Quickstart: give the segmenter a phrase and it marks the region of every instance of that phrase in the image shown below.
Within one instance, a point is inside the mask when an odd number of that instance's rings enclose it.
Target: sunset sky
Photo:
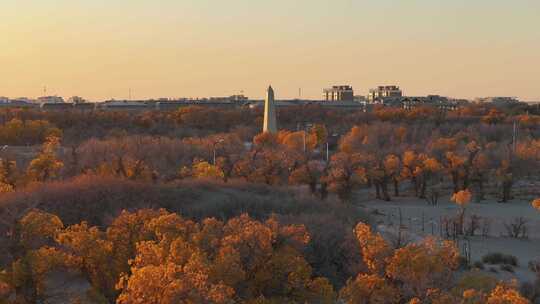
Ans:
[[[66,97],[77,95],[93,100],[127,98],[130,87],[134,98],[224,96],[241,93],[256,98],[263,97],[266,85],[273,84],[278,98],[298,98],[298,89],[302,88],[302,98],[320,98],[324,87],[334,84],[352,84],[358,95],[365,95],[370,87],[386,84],[398,84],[409,95],[437,94],[456,97],[472,98],[482,96],[515,96],[527,100],[540,100],[540,0],[99,0],[0,0],[0,96],[17,97],[23,96],[34,97],[42,95],[44,85],[48,88],[47,93]]]

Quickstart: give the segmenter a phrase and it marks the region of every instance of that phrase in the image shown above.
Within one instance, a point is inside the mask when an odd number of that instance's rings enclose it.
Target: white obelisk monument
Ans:
[[[276,114],[274,96],[274,91],[270,85],[269,87],[266,96],[264,110],[264,115],[263,132],[277,133],[277,129]]]

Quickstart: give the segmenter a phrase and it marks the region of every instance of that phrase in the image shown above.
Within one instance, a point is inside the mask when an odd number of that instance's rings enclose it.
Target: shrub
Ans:
[[[482,257],[482,262],[486,264],[495,265],[503,264],[504,265],[518,266],[518,261],[517,257],[514,256],[501,253],[489,253]]]
[[[480,261],[476,261],[473,265],[473,267],[481,270],[484,270],[485,268],[484,264]]]
[[[540,274],[540,258],[536,258],[536,259],[529,261],[528,266],[529,270],[530,270],[535,273]]]
[[[453,293],[457,295],[461,295],[464,291],[472,289],[485,292],[488,292],[493,289],[497,285],[498,281],[496,278],[481,271],[473,270],[474,271],[467,272],[459,279],[453,289]],[[493,267],[494,272],[498,272]]]
[[[506,265],[501,265],[500,268],[502,271],[506,271],[507,272],[513,273],[515,272],[513,267],[510,265],[504,264]]]
[[[461,255],[458,259],[458,269],[467,270],[470,268],[469,262],[466,257],[462,256]]]

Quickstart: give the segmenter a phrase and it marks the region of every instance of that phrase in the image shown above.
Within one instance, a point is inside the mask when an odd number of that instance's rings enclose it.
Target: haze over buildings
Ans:
[[[432,94],[470,98],[482,96],[515,96],[525,100],[539,100],[540,67],[540,0],[487,0],[465,1],[427,0],[405,1],[388,0],[366,1],[339,0],[257,1],[163,0],[159,1],[103,0],[88,1],[44,0],[35,1],[3,0],[0,4],[1,94],[11,97],[26,96],[34,98],[41,95],[43,86],[47,86],[49,95],[69,96],[80,95],[92,100],[127,99],[131,88],[133,98],[141,99],[165,97],[227,96],[241,94],[263,99],[262,89],[270,78],[283,98],[296,98],[301,87],[302,98],[321,99],[321,88],[331,84],[347,83],[356,88],[356,95],[368,95],[366,89],[381,84],[400,84],[412,97]]]

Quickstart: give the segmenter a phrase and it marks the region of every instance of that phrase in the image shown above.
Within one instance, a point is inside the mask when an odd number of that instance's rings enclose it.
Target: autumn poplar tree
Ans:
[[[56,154],[58,149],[60,148],[60,138],[55,136],[48,136],[46,140],[39,155],[34,159],[31,162],[27,169],[27,175],[31,181],[43,182],[54,178],[58,176],[60,170],[63,166],[63,162],[57,158]]]

